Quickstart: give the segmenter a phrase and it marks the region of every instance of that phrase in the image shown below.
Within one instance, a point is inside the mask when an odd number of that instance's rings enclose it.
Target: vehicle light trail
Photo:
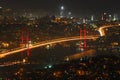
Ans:
[[[71,41],[83,39],[85,38],[80,38],[80,36],[74,36],[76,37],[72,37],[62,38],[56,39],[45,41],[38,43],[34,44],[34,45],[29,47],[29,49],[31,49],[43,46],[50,44],[60,43],[61,42]],[[0,58],[2,58],[9,55],[17,53],[28,49],[26,48],[22,48],[8,52],[0,54]],[[94,39],[98,38],[98,36],[87,36],[86,39]]]
[[[105,28],[109,28],[114,26],[115,27],[120,27],[120,25],[109,25],[105,26],[101,26],[99,29],[98,27],[98,30],[100,34],[100,36],[105,36],[105,31],[104,30]]]

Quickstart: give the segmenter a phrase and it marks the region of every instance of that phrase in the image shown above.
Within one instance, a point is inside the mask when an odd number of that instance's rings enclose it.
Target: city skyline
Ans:
[[[106,0],[104,1],[100,0],[96,0],[98,1],[94,0],[90,1],[86,0],[50,0],[52,1],[46,0],[1,0],[0,4],[1,6],[11,8],[15,10],[19,10],[30,9],[37,11],[35,10],[40,10],[41,12],[45,12],[55,14],[59,14],[60,8],[60,6],[64,5],[62,6],[64,6],[66,11],[68,12],[70,11],[73,15],[78,16],[88,15],[99,14],[106,12],[113,14],[114,13],[120,13],[119,2],[120,1]]]

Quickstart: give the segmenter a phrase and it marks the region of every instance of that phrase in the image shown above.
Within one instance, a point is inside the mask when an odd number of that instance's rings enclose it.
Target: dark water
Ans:
[[[26,61],[32,63],[46,64],[50,63],[51,64],[58,63],[62,60],[63,60],[65,56],[68,56],[78,52],[77,48],[79,48],[78,44],[77,46],[76,43],[77,42],[79,41],[75,41],[71,42],[67,42],[55,44],[52,44],[37,48],[30,50],[30,56],[25,55],[27,54],[27,51],[25,51],[11,55],[4,57],[6,58],[0,59],[0,62],[1,64],[5,62],[8,62],[21,61],[24,59],[28,60]],[[49,45],[49,50],[48,48]]]

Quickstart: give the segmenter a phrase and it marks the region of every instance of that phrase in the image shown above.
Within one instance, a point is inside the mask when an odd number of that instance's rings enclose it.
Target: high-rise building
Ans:
[[[112,21],[112,15],[109,14],[108,22],[109,20],[109,22]]]
[[[118,21],[118,17],[117,14],[114,14],[113,19],[113,21]]]
[[[102,16],[102,20],[106,21],[107,19],[107,13],[103,13]]]
[[[60,18],[63,18],[65,15],[64,9],[65,11],[64,6],[61,6],[60,9]]]
[[[70,18],[73,16],[71,14],[73,13],[69,12],[68,13],[67,17]]]
[[[94,21],[94,16],[92,14],[91,19],[91,21]]]

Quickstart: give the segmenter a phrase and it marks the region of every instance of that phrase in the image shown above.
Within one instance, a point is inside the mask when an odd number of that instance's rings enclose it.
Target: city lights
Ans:
[[[0,0],[0,80],[120,80],[120,13],[119,0],[93,0],[95,1],[87,0],[28,0]]]

